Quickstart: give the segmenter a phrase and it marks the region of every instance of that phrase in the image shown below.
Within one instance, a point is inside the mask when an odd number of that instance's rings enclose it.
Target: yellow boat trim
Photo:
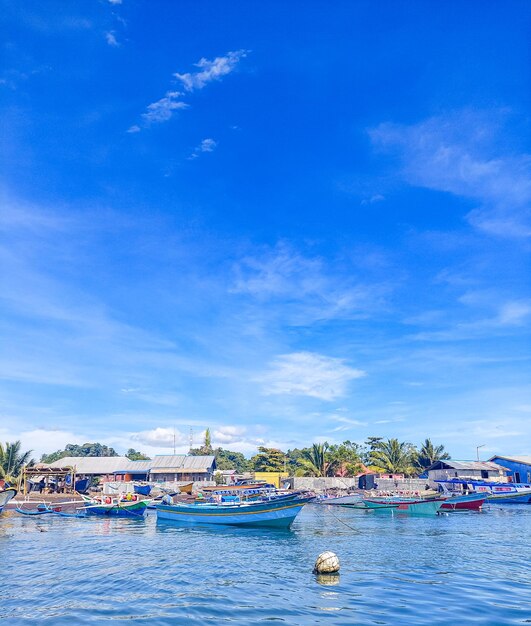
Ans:
[[[307,503],[305,502],[282,507],[272,509],[257,511],[249,511],[234,513],[235,512],[219,513],[204,513],[183,511],[179,511],[165,510],[166,513],[171,513],[177,515],[183,515],[181,514],[200,516],[222,516],[245,515],[255,515],[277,511],[304,506]]]

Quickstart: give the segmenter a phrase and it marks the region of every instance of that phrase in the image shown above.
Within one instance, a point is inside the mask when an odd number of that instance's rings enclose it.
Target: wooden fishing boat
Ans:
[[[82,496],[85,506],[85,511],[87,515],[100,515],[126,517],[143,517],[146,513],[148,502],[144,500],[130,501],[108,497],[104,497],[100,499]]]
[[[487,496],[483,494],[470,494],[466,495],[460,495],[447,498],[443,503],[441,507],[441,511],[457,511],[468,510],[479,511],[487,499]]]
[[[366,498],[362,499],[363,504],[366,509],[378,511],[388,511],[400,513],[404,513],[418,515],[433,515],[438,513],[445,500],[444,498],[417,499],[413,498],[387,497]]]
[[[7,488],[0,491],[0,514],[1,514],[6,504],[16,496],[17,490],[13,488]]]
[[[259,526],[289,527],[304,505],[313,498],[307,497],[298,497],[291,499],[280,498],[267,501],[256,501],[232,503],[220,503],[188,504],[184,503],[168,505],[160,504],[156,507],[158,519],[184,523]]]

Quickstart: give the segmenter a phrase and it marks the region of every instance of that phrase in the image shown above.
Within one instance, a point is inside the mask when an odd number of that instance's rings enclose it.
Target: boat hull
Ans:
[[[455,479],[439,480],[434,481],[441,485],[444,493],[460,493],[468,491],[474,494],[481,494],[487,497],[489,502],[502,504],[506,503],[531,504],[531,484],[527,483],[500,483],[475,480],[453,478]]]
[[[188,524],[209,524],[232,525],[259,526],[289,527],[295,518],[310,498],[300,498],[296,500],[285,500],[264,502],[249,504],[221,505],[199,505],[195,504],[187,505],[166,505],[162,504],[157,506],[157,519],[168,520]]]
[[[479,511],[487,499],[487,495],[477,494],[470,494],[472,495],[467,495],[452,497],[446,500],[441,506],[441,510],[446,511],[459,511],[468,510]]]
[[[13,488],[7,488],[7,489],[0,491],[0,514],[1,514],[6,504],[17,495],[17,490]]]
[[[345,495],[347,496],[342,496],[327,498],[323,498],[317,501],[321,504],[326,505],[345,505],[360,504],[362,500],[360,495]]]
[[[386,511],[417,515],[437,515],[444,501],[443,499],[420,500],[401,500],[389,498],[380,500],[372,499],[364,499],[363,502],[366,509],[377,511]]]
[[[91,515],[119,517],[142,517],[145,515],[147,508],[147,501],[113,503],[109,504],[98,504],[91,500],[85,500],[85,511],[87,515]]]

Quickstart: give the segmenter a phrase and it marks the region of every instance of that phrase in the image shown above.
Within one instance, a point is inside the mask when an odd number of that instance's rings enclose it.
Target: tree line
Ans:
[[[365,471],[394,474],[417,475],[436,461],[450,458],[443,445],[435,445],[427,438],[419,448],[410,443],[402,442],[395,438],[369,437],[363,445],[348,440],[339,444],[317,443],[310,447],[290,449],[286,452],[275,448],[259,447],[256,455],[248,459],[241,453],[212,447],[209,429],[206,429],[203,446],[189,451],[194,455],[215,455],[217,468],[221,470],[235,470],[239,473],[250,472],[283,472],[297,476],[331,476],[344,477],[355,476]]]
[[[290,449],[286,452],[275,448],[259,447],[257,454],[249,458],[240,452],[212,446],[210,432],[207,428],[202,446],[189,450],[191,455],[215,455],[217,468],[221,470],[234,470],[238,473],[255,472],[283,472],[296,476],[323,476],[351,477],[367,471],[382,473],[403,474],[408,476],[417,475],[436,461],[450,458],[443,445],[435,445],[427,438],[419,448],[410,443],[402,442],[395,438],[369,437],[362,445],[348,440],[338,444],[316,443],[309,447]],[[35,464],[30,451],[22,451],[21,441],[0,444],[0,479],[13,480],[19,476],[24,466]],[[40,461],[46,463],[53,463],[68,456],[119,456],[112,447],[97,443],[86,443],[82,445],[74,444],[66,444],[65,449],[42,455]],[[149,460],[149,456],[130,448],[125,455],[132,460]]]

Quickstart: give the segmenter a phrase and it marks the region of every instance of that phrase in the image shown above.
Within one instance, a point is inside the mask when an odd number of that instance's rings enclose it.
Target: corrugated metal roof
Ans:
[[[130,461],[125,469],[129,471],[142,472],[148,472],[153,465],[153,460],[139,460],[137,461]]]
[[[493,462],[493,459],[502,459],[518,463],[531,465],[531,455],[506,456],[497,455],[488,460]]]
[[[170,474],[174,473],[179,474],[198,474],[209,473],[209,468],[195,468],[191,469],[185,466],[186,467],[174,468],[158,468],[150,470],[150,474]]]
[[[446,467],[451,469],[462,470],[472,470],[479,471],[477,470],[498,471],[505,471],[507,469],[495,463],[488,461],[466,461],[444,460],[442,461],[438,461],[434,463],[427,469],[430,470],[438,468],[443,469]]]
[[[198,472],[209,470],[215,462],[215,457],[212,455],[199,456],[183,455],[156,455],[151,464],[151,470],[159,470],[164,469],[181,472],[185,471]]]
[[[178,455],[158,455],[152,460],[132,461],[125,457],[65,457],[51,464],[41,464],[45,467],[76,467],[77,474],[112,474],[116,472],[121,473],[146,473],[151,471],[155,473],[207,473],[215,463],[214,455],[202,456]]]
[[[57,468],[64,467],[75,467],[78,474],[110,474],[127,468],[131,461],[126,457],[117,456],[115,457],[65,457],[44,466]]]

